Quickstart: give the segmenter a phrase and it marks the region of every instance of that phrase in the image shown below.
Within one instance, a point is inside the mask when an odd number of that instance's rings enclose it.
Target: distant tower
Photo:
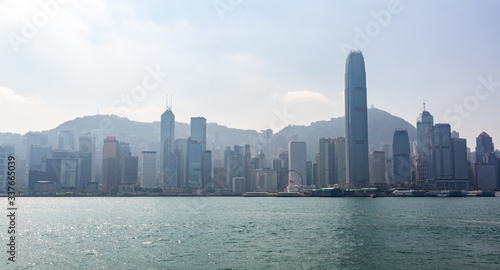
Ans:
[[[171,109],[171,106],[167,106],[166,110],[161,116],[160,144],[161,146],[161,176],[163,187],[177,187],[177,158],[174,152],[175,130],[175,117]]]
[[[367,113],[367,98],[366,79],[364,58],[360,51],[351,51],[347,57],[345,79],[345,110],[346,132],[346,185],[350,188],[364,188],[369,187],[368,132]]]
[[[91,133],[87,133],[79,137],[79,146],[78,151],[86,153],[91,153],[91,182],[95,182],[95,177],[96,157],[96,138],[91,136]]]
[[[486,132],[482,132],[476,139],[476,163],[480,163],[483,161],[483,157],[486,153],[493,152],[494,152],[494,146],[492,141],[492,137],[489,136]]]
[[[190,131],[191,129],[191,140],[195,140],[201,143],[202,149],[202,150],[206,150],[206,119],[203,117],[192,117],[191,120]]]
[[[105,191],[110,191],[113,189],[118,189],[119,184],[119,143],[114,136],[108,136],[106,140],[104,140],[103,149],[102,181],[103,187]]]
[[[432,128],[434,124],[433,121],[433,117],[429,112],[425,110],[425,101],[423,104],[423,111],[417,118],[417,152],[420,153],[426,153],[426,149],[425,140],[426,129],[431,128]]]
[[[298,172],[302,177],[302,185],[306,185],[307,177],[306,146],[306,142],[302,141],[295,141],[290,141],[288,150],[289,154],[289,170],[293,170]],[[300,179],[288,179],[295,181],[293,182],[298,183],[297,181],[300,181]],[[297,176],[292,174],[292,177],[299,177]]]
[[[189,138],[188,137],[187,154],[188,154],[187,161],[187,165],[188,181],[189,187],[195,189],[202,188],[203,184],[202,181],[202,154],[203,156],[202,144],[196,140]]]
[[[234,145],[232,151],[230,147],[226,148],[224,152],[224,161],[226,173],[226,187],[233,190],[233,177],[241,177],[245,178],[244,174],[245,170],[244,168],[245,164],[244,159],[244,149],[242,146]]]
[[[334,158],[334,173],[335,171],[334,180],[334,184],[338,184],[338,188],[342,188],[346,187],[346,170],[347,172],[346,165],[346,139],[342,137],[338,137],[334,139],[334,151],[335,149]]]
[[[334,144],[334,140],[330,139],[320,138],[318,141],[318,156],[317,160],[318,164],[318,180],[317,187],[320,188],[328,187],[329,185],[333,185],[335,177],[334,176],[335,173],[334,168],[335,151]]]
[[[157,187],[156,180],[156,152],[154,151],[142,151],[142,164],[141,183],[141,187],[146,188],[155,188]]]
[[[385,168],[386,164],[385,153],[384,151],[372,151],[374,152],[370,152],[369,158],[370,164],[370,184],[373,186],[384,186],[386,183],[386,175]]]
[[[410,152],[410,147],[409,138],[407,130],[395,130],[393,138],[393,177],[395,184],[400,184],[411,181],[411,175]]]
[[[6,193],[8,190],[8,180],[9,174],[8,176],[9,170],[8,172],[9,159],[8,161],[9,156],[14,155],[15,153],[15,149],[14,145],[0,145],[0,192],[2,192]]]
[[[59,150],[74,151],[74,134],[72,130],[64,130],[59,132],[58,143],[58,148]]]
[[[429,157],[428,158],[428,178],[435,180],[449,180],[453,179],[453,160],[452,145],[450,125],[448,124],[437,124],[426,131],[426,143],[428,146]]]
[[[212,169],[213,168],[212,163],[212,151],[208,150],[204,150],[203,152],[202,159],[202,169],[201,167],[202,175],[202,181],[203,189],[204,193],[211,193],[213,188],[213,184]]]

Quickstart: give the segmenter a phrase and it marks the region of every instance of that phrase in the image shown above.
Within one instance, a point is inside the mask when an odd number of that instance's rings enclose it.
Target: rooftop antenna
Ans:
[[[170,104],[169,102],[169,98],[167,93],[166,98],[166,110],[171,110],[172,108],[172,95],[170,95]]]
[[[426,103],[425,102],[425,97],[423,100],[423,109],[425,112],[425,107]]]
[[[173,107],[173,97],[171,93],[170,102],[170,109],[174,108]]]

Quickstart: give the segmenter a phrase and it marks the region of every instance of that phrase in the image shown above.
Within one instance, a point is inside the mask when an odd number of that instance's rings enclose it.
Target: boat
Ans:
[[[265,197],[270,196],[268,192],[246,192],[242,194],[242,196],[247,197]],[[273,195],[275,195],[274,193]]]
[[[375,194],[370,194],[370,198],[377,198],[377,195]]]
[[[414,190],[409,190],[403,189],[401,190],[394,190],[392,193],[393,196],[408,197],[412,197],[413,195]]]
[[[438,193],[435,195],[438,197],[450,197],[450,193],[447,191],[443,191]]]

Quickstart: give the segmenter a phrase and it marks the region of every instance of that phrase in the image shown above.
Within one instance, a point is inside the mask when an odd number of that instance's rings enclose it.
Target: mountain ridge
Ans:
[[[52,129],[39,132],[47,135],[51,145],[57,146],[58,132],[64,130],[74,130],[76,145],[79,136],[89,132],[96,136],[97,146],[108,136],[116,136],[118,140],[128,142],[136,149],[136,156],[139,148],[159,148],[160,128],[160,121],[144,122],[136,121],[114,115],[95,115],[80,117],[67,121]],[[313,122],[308,125],[288,125],[273,135],[271,139],[272,143],[271,154],[278,149],[286,150],[289,140],[296,139],[306,141],[308,160],[314,160],[317,146],[318,139],[325,138],[345,137],[345,116]],[[370,108],[368,114],[369,150],[381,150],[384,144],[392,144],[392,137],[395,129],[407,129],[411,141],[416,140],[416,128],[405,120],[380,109]],[[227,146],[248,144],[252,145],[252,155],[256,155],[259,150],[264,148],[266,141],[262,132],[232,128],[214,123],[207,123],[207,148],[211,149],[218,147],[222,149]],[[15,144],[17,149],[23,148],[23,135],[14,133],[0,133],[0,143]],[[176,122],[175,131],[175,138],[188,138],[190,130],[190,125],[186,123]]]

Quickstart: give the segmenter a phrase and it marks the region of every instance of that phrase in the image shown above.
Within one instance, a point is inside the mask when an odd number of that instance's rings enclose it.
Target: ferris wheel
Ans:
[[[288,170],[288,171],[284,173],[282,179],[281,178],[282,190],[284,192],[300,192],[301,189],[303,184],[303,179],[302,175],[298,172],[294,170]]]

